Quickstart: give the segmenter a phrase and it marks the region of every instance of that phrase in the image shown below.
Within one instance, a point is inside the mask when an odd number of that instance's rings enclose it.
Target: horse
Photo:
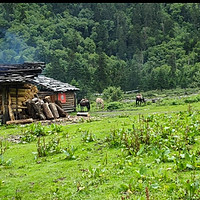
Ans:
[[[141,94],[140,94],[136,96],[136,105],[141,105],[141,103],[145,103],[146,102],[144,98],[144,96],[143,98]]]
[[[96,98],[96,104],[97,108],[98,108],[102,107],[100,108],[104,109],[104,100],[101,98]]]
[[[87,110],[89,113],[90,109],[90,103],[88,99],[82,99],[78,101],[78,104],[80,104],[81,110],[82,112],[83,108],[83,107],[87,107]]]

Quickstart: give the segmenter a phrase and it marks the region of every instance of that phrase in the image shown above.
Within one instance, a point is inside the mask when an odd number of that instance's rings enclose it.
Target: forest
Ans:
[[[128,91],[138,89],[143,91],[182,88],[194,88],[200,86],[200,43],[199,39],[200,33],[200,3],[0,3],[0,63],[5,64],[9,64],[22,63],[27,61],[36,62],[46,62],[46,67],[43,73],[47,76],[79,87],[83,94],[87,95],[91,93],[101,93],[110,86],[119,87],[124,91]]]

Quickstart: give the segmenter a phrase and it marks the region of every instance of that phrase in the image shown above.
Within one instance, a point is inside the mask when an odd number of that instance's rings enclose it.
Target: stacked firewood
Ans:
[[[51,96],[47,96],[43,99],[40,99],[36,94],[35,97],[26,101],[26,107],[27,105],[26,113],[28,116],[34,119],[44,120],[48,119],[46,120],[56,119],[60,117],[66,117],[67,115],[67,114],[63,109],[59,103],[52,103],[50,97]]]
[[[38,93],[38,91],[37,86],[30,84],[25,84],[25,86],[24,84],[25,88],[27,88],[26,92],[24,98],[25,96],[25,100],[27,100],[34,97],[34,95]]]
[[[9,90],[9,94],[11,98],[11,103],[13,111],[16,111],[17,106],[18,107],[18,111],[22,111],[22,108],[25,108],[25,103],[28,99],[32,99],[34,96],[34,95],[38,93],[38,91],[37,87],[31,84],[24,84],[23,87],[21,87],[17,89],[13,87],[12,89],[12,86]],[[16,95],[17,93],[17,97],[16,99]]]

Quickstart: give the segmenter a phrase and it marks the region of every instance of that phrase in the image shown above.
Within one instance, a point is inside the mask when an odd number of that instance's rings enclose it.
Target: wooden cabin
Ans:
[[[32,99],[34,96],[38,91],[37,87],[32,84],[31,83],[35,76],[36,77],[41,73],[45,66],[45,63],[41,62],[27,62],[23,64],[0,65],[0,113],[2,121],[2,124],[6,124],[7,121],[12,120],[12,121],[26,118],[25,115],[24,110],[26,107],[25,101],[28,99]]]
[[[64,83],[60,81],[56,80],[52,78],[47,77],[43,75],[38,75],[38,76],[34,78],[33,82],[38,88],[39,89],[38,96],[42,99],[46,96],[50,96],[52,102],[56,103],[54,102],[60,101],[62,107],[65,112],[71,112],[76,111],[76,92],[80,89],[67,83]]]

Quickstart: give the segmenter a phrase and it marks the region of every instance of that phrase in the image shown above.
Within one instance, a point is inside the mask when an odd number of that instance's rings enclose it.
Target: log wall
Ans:
[[[66,103],[61,103],[62,107],[63,108],[65,112],[70,113],[68,112],[72,112],[76,110],[76,106],[75,93],[74,91],[68,91],[64,94],[66,94]],[[51,100],[51,102],[55,103],[56,100],[58,100],[58,94],[56,93],[54,93],[50,91],[39,91],[38,94],[41,99],[44,99],[46,95],[47,96],[50,96]]]
[[[63,109],[67,112],[72,112],[76,110],[75,95],[76,94],[72,91],[68,91],[67,93],[66,91],[66,103],[62,103],[62,105]]]
[[[8,122],[11,123],[17,120],[20,122],[20,120],[25,120],[30,118],[43,120],[44,119],[50,119],[62,117],[65,117],[67,113],[71,112],[76,111],[76,99],[74,91],[70,91],[66,92],[66,103],[63,103],[59,106],[54,103],[58,100],[58,94],[50,91],[44,91],[46,92],[39,91],[35,85],[29,84],[25,84],[11,85],[6,85],[1,87],[0,92],[0,116],[2,116],[2,123],[4,124]],[[47,106],[44,109],[45,104],[41,107],[37,105],[40,101],[39,99],[43,100],[47,98],[49,96],[50,96],[49,100],[48,105],[50,109],[47,109]],[[46,115],[52,112],[52,116]],[[34,105],[30,107],[31,102]],[[35,110],[32,112],[30,108]],[[37,104],[35,100],[39,101]],[[35,111],[38,110],[38,112]]]
[[[34,96],[38,91],[37,87],[31,84],[26,84],[28,83],[24,84],[12,85],[2,86],[0,93],[0,115],[2,114],[4,118],[2,122],[4,123],[9,120],[15,120],[22,119],[24,115],[23,110],[27,108],[25,103],[28,99],[32,99]],[[6,109],[8,109],[8,115],[6,110]]]

